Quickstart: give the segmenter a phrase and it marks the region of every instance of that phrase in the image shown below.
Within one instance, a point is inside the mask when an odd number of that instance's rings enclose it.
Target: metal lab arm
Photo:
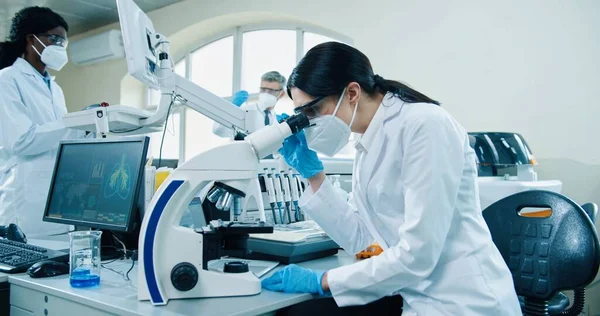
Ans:
[[[150,117],[140,122],[145,126],[163,124],[166,118],[174,96],[179,97],[180,101],[176,101],[202,114],[216,122],[230,128],[246,132],[246,111],[239,108],[228,101],[199,86],[175,73],[170,69],[165,69],[159,72],[159,76],[167,76],[161,80],[161,99],[157,111]]]

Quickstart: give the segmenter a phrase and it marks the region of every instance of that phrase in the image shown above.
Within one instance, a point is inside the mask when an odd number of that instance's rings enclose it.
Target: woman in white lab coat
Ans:
[[[66,232],[69,226],[45,223],[42,219],[59,141],[68,133],[61,120],[67,112],[63,92],[46,70],[48,68],[58,71],[66,64],[68,58],[66,51],[68,25],[61,16],[47,8],[29,7],[18,12],[13,19],[8,41],[0,43],[0,225],[17,223],[28,237],[42,236]]]
[[[494,244],[481,212],[478,195],[475,157],[464,128],[432,99],[405,85],[374,74],[369,59],[356,49],[343,44],[330,42],[319,45],[309,51],[292,72],[288,85],[288,93],[296,105],[295,111],[306,113],[313,125],[301,133],[286,140],[281,152],[288,163],[299,171],[310,183],[300,202],[302,208],[342,247],[351,254],[359,252],[376,241],[385,249],[381,255],[347,266],[319,272],[291,265],[263,281],[263,288],[286,292],[303,292],[332,297],[336,304],[323,304],[323,300],[290,309],[290,314],[318,311],[324,314],[349,314],[359,310],[348,306],[370,304],[366,310],[374,315],[402,313],[398,304],[390,311],[390,300],[401,295],[404,315],[521,315],[510,272]],[[357,151],[353,176],[353,190],[350,202],[339,196],[325,176],[322,164],[313,150],[332,157],[348,142],[351,131],[362,135],[355,146]]]

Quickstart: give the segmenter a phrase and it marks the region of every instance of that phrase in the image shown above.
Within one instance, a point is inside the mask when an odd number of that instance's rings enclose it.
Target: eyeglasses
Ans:
[[[48,38],[48,39],[52,45],[54,45],[61,46],[66,48],[68,45],[69,41],[65,38],[59,35],[53,34],[44,33],[38,35],[41,36]]]
[[[301,106],[295,108],[294,111],[295,114],[301,114],[301,113],[305,115],[310,119],[317,117],[319,115],[318,108],[318,103],[323,100],[326,96],[322,96],[315,99]]]
[[[268,93],[274,95],[276,95],[284,89],[275,89],[264,87],[260,87],[260,92],[263,93]]]

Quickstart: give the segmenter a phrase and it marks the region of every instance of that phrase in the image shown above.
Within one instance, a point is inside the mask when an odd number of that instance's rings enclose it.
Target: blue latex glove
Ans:
[[[302,131],[284,140],[283,145],[279,152],[284,158],[287,164],[296,170],[303,178],[307,179],[315,175],[324,170],[323,164],[319,159],[316,152],[308,148],[308,146],[304,132]]]
[[[319,271],[317,272],[292,264],[278,271],[270,277],[262,281],[262,287],[267,290],[290,293],[308,293],[316,295],[325,295],[322,288],[321,283],[325,271]]]
[[[249,96],[248,92],[244,90],[241,90],[233,94],[231,102],[235,105],[239,107],[245,102],[247,101]]]
[[[291,116],[287,115],[289,114],[284,113],[276,115],[276,118],[279,123],[280,123]]]

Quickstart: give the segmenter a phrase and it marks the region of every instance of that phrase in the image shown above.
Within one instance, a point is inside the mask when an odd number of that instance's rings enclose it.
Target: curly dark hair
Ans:
[[[68,25],[64,19],[58,14],[48,8],[44,7],[33,6],[25,8],[15,14],[12,20],[9,37],[5,41],[0,43],[0,69],[8,67],[14,63],[18,57],[22,56],[25,52],[27,40],[27,36],[31,34],[38,34],[46,32],[55,28],[61,26],[68,32]]]

